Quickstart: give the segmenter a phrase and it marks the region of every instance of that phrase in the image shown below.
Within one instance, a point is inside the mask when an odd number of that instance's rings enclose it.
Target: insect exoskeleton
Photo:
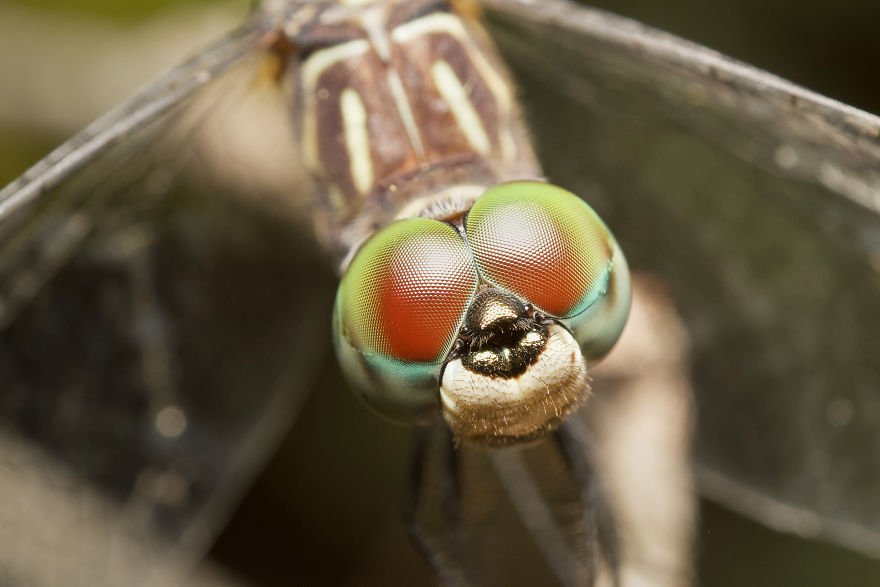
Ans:
[[[536,181],[515,181],[486,189],[466,214],[450,222],[429,218],[411,218],[394,221],[367,240],[353,257],[339,287],[334,314],[336,347],[346,374],[368,404],[385,416],[401,422],[421,422],[440,410],[457,439],[502,446],[535,438],[549,431],[586,401],[590,389],[587,365],[608,353],[621,333],[628,314],[631,295],[627,262],[608,228],[585,202],[562,188]]]

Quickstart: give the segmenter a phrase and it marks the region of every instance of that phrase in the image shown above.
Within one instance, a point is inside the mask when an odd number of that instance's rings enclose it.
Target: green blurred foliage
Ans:
[[[114,21],[123,24],[133,24],[155,15],[170,8],[177,8],[185,6],[210,6],[215,1],[209,0],[140,0],[125,2],[120,2],[116,0],[79,0],[75,3],[65,0],[10,0],[10,4],[17,4],[26,8],[80,16],[90,16]]]

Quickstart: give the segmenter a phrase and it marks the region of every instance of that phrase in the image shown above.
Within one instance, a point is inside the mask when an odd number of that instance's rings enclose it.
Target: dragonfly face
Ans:
[[[193,562],[292,415],[318,358],[315,332],[326,332],[333,287],[299,232],[258,204],[259,181],[231,187],[188,171],[201,129],[219,122],[219,116],[183,125],[207,98],[237,85],[259,59],[328,4],[298,2],[279,12],[272,7],[68,143],[0,195],[1,370],[12,391],[2,395],[5,487],[16,497],[3,512],[16,539],[51,555],[77,542],[76,555],[51,557],[81,572],[79,576],[14,557],[1,564],[44,576],[80,578],[82,584],[126,584],[169,561]],[[656,399],[671,381],[694,383],[699,473],[705,490],[756,517],[869,552],[877,552],[877,468],[868,447],[876,442],[876,262],[877,120],[660,33],[558,1],[486,0],[489,23],[518,77],[548,176],[587,198],[614,229],[635,270],[662,284],[684,318],[692,354],[642,362],[648,351],[594,384],[596,396],[582,413],[598,436],[611,438],[672,421],[683,438],[689,429],[686,410],[640,421],[630,392],[637,388]],[[288,60],[289,65],[324,55],[291,90],[301,156],[284,159],[288,170],[313,174],[319,205],[308,212],[338,267],[347,267],[337,306],[337,325],[348,319],[360,338],[347,342],[341,328],[336,339],[354,379],[434,379],[430,394],[370,400],[403,420],[432,403],[462,435],[500,430],[497,422],[480,427],[480,405],[458,424],[453,408],[477,400],[437,392],[501,369],[538,367],[555,334],[570,334],[588,362],[616,337],[616,330],[582,318],[606,308],[624,309],[623,296],[602,297],[602,267],[615,275],[617,246],[593,212],[573,211],[588,227],[571,240],[565,228],[573,216],[537,209],[543,228],[529,237],[573,243],[577,278],[559,290],[534,285],[561,258],[525,255],[503,237],[504,209],[489,196],[512,180],[540,177],[523,132],[499,133],[518,118],[491,52],[480,53],[486,61],[461,61],[460,40],[448,17],[430,19],[435,3],[401,3],[386,50],[403,43],[408,69],[446,89],[402,109],[400,97],[417,94],[387,77],[375,23],[355,27]],[[579,540],[567,540],[572,500],[547,509],[559,469],[549,458],[547,475],[523,475],[518,463],[502,458],[470,461],[468,451],[440,453],[448,461],[465,458],[423,482],[437,489],[441,551],[485,561],[499,561],[496,536],[524,535],[540,548],[562,553]],[[604,464],[638,465],[613,486],[615,497],[641,487],[617,521],[643,559],[638,577],[687,577],[687,557],[655,558],[657,544],[690,545],[666,532],[650,541],[639,531],[664,513],[689,511],[685,502],[657,497],[659,486],[686,487],[685,455],[645,442]],[[437,270],[449,280],[431,339],[399,338],[372,314],[362,283],[387,283],[388,273],[374,272],[391,254],[426,238],[443,253]],[[522,506],[515,531],[473,536],[449,524],[458,520],[481,528],[498,495],[514,495]],[[458,179],[432,165],[434,181],[423,183],[419,156],[437,159],[461,148],[483,153]],[[492,501],[455,501],[455,488],[472,473],[497,472]],[[448,132],[412,135],[423,113],[464,93],[482,98],[442,112]],[[551,555],[552,576],[583,578],[589,556]],[[648,350],[682,349],[667,321]],[[416,265],[401,264],[395,279],[425,289]],[[191,133],[168,151],[158,151],[159,139],[173,129]],[[239,170],[229,141],[216,177]],[[380,2],[340,2],[337,16],[377,7]],[[84,539],[75,541],[83,518],[104,522]],[[660,453],[676,456],[680,469],[651,467]],[[434,564],[455,580],[459,569],[441,557]],[[296,180],[282,191],[286,197],[307,195]],[[52,524],[32,522],[34,509],[51,512]],[[270,157],[276,149],[257,141],[250,149]],[[173,189],[174,177],[196,185],[191,191]],[[385,141],[363,141],[377,125]],[[511,257],[531,271],[508,271]],[[391,104],[397,118],[373,115]],[[678,394],[665,407],[691,405]],[[637,387],[628,375],[651,372]],[[442,49],[448,67],[432,65]],[[367,384],[370,394],[393,389]],[[678,364],[674,377],[660,367]]]
[[[344,251],[347,257],[334,315],[336,347],[345,371],[371,406],[397,422],[426,422],[440,406],[456,437],[502,445],[537,437],[554,428],[585,401],[589,390],[586,362],[603,358],[617,339],[626,321],[630,296],[626,262],[612,235],[594,212],[573,194],[540,182],[495,182],[539,177],[509,82],[478,24],[446,2],[403,2],[315,5],[296,14],[285,28],[286,42],[294,47],[290,70],[296,79],[295,117],[305,163],[315,181],[330,249]],[[372,227],[384,227],[362,244]]]
[[[491,188],[452,224],[424,218],[397,221],[363,245],[353,259],[340,285],[335,314],[336,347],[350,378],[357,383],[368,402],[394,419],[414,419],[436,409],[438,388],[445,418],[458,438],[503,445],[534,438],[551,429],[585,401],[589,388],[583,347],[590,362],[605,355],[621,333],[629,307],[629,281],[625,260],[609,231],[588,206],[565,190],[537,182],[511,182]]]

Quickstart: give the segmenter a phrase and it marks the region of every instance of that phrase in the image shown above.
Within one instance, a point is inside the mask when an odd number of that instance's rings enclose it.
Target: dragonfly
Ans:
[[[314,332],[327,331],[333,276],[278,196],[306,181],[287,137],[254,150],[270,161],[242,164],[217,116],[253,82],[290,14],[281,6],[266,5],[238,30],[172,72],[68,142],[0,194],[3,241],[3,373],[12,390],[4,401],[5,460],[15,505],[4,513],[24,537],[25,521],[53,520],[31,543],[44,545],[48,566],[28,547],[8,557],[10,583],[22,572],[46,573],[45,585],[69,576],[60,560],[81,561],[68,569],[97,568],[98,578],[81,575],[83,584],[138,576],[160,583],[197,558],[298,408],[317,359]],[[483,2],[490,31],[516,77],[544,171],[554,182],[586,197],[617,235],[635,271],[646,270],[664,285],[682,318],[690,341],[688,377],[696,399],[695,469],[702,491],[774,526],[876,553],[876,467],[873,462],[876,374],[873,364],[876,269],[877,119],[680,40],[609,15],[566,3]],[[80,512],[93,522],[86,537],[62,547]],[[199,145],[200,133],[219,132],[227,139]],[[211,149],[220,149],[221,166],[209,168]],[[434,558],[441,577],[456,565]],[[600,387],[589,410],[602,412]],[[443,475],[447,465],[426,472]]]

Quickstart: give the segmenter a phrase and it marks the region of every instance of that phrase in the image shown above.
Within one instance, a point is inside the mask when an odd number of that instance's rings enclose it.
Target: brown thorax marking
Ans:
[[[285,30],[286,42],[296,49],[290,63],[295,121],[303,162],[316,184],[318,228],[340,258],[378,227],[405,211],[408,216],[421,200],[430,209],[432,194],[449,201],[448,188],[462,185],[489,186],[501,180],[540,176],[516,108],[514,94],[506,73],[474,16],[473,3],[430,0],[330,0],[308,4],[294,12]]]

